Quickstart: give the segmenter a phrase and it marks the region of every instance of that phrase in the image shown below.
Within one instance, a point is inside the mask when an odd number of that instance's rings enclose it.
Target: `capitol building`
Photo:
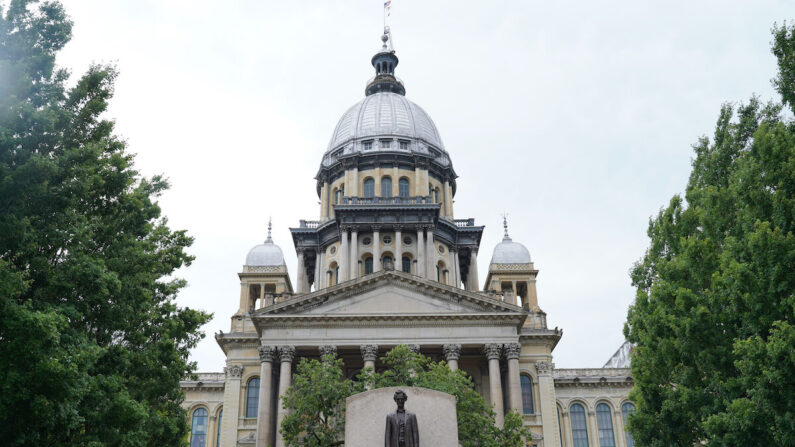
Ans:
[[[382,37],[382,47],[371,59],[376,74],[366,85],[364,98],[346,110],[338,122],[314,177],[320,205],[318,218],[300,221],[290,229],[297,257],[296,276],[290,278],[282,250],[289,242],[272,240],[269,227],[266,241],[251,248],[239,273],[240,293],[237,310],[230,308],[231,327],[214,337],[227,358],[222,373],[199,373],[197,379],[182,381],[192,447],[285,446],[277,430],[285,414],[279,398],[289,386],[300,358],[319,358],[322,353],[335,352],[344,361],[347,377],[354,377],[364,366],[381,367],[380,356],[401,343],[435,360],[446,360],[450,368],[463,370],[473,379],[477,391],[493,405],[499,425],[508,411],[518,411],[534,435],[527,446],[550,447],[632,447],[635,443],[625,431],[626,417],[636,408],[627,396],[634,383],[628,365],[628,345],[623,346],[602,368],[555,369],[553,352],[564,331],[548,327],[542,298],[535,293],[538,274],[528,248],[511,238],[508,223],[504,221],[503,239],[495,248],[479,246],[484,229],[474,218],[456,216],[453,205],[459,180],[450,155],[429,113],[407,98],[404,84],[394,75],[398,62],[388,28]],[[489,262],[486,278],[478,278],[478,262]]]

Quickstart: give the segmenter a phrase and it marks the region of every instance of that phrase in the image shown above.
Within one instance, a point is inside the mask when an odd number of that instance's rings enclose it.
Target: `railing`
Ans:
[[[471,218],[467,219],[455,219],[454,222],[457,227],[471,227],[475,226],[475,220],[474,218]]]
[[[430,196],[398,197],[348,197],[343,197],[338,205],[405,205],[428,204],[434,204]]]
[[[301,219],[299,223],[300,228],[318,228],[322,222],[323,221],[315,220],[305,220]]]

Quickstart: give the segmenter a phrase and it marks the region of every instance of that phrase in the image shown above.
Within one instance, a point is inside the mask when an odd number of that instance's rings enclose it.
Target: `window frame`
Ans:
[[[256,418],[257,416],[259,401],[259,391],[261,384],[260,379],[257,375],[248,379],[246,383],[246,405],[245,418]],[[252,386],[252,382],[256,381],[256,387]],[[252,390],[256,390],[254,394],[252,396]]]
[[[207,443],[207,436],[209,417],[209,413],[207,409],[203,407],[198,407],[191,413],[191,424],[190,447],[206,447]],[[202,418],[204,419],[204,425],[203,423],[204,431],[200,433],[197,426],[197,420]],[[203,412],[203,414],[196,415],[200,412]],[[198,426],[202,428],[202,425]]]

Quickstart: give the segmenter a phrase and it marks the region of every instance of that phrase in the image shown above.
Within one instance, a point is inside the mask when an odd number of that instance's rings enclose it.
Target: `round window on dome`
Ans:
[[[329,252],[332,256],[333,255],[336,253],[336,246],[332,246],[333,247],[330,247]]]
[[[386,236],[383,236],[382,240],[385,245],[390,245],[392,242],[392,237],[388,235],[384,235]]]
[[[403,241],[404,245],[411,245],[413,242],[412,238],[408,236],[407,236],[403,238]]]
[[[362,240],[362,244],[366,246],[368,246],[372,243],[372,239],[369,237],[364,237]]]
[[[438,248],[438,250],[440,254],[444,254],[445,253],[445,249],[443,245],[439,245]]]

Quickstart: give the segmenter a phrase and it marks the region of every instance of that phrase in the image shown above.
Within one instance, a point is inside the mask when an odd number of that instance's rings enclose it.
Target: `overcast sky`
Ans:
[[[647,248],[647,220],[687,185],[693,144],[701,135],[711,136],[721,103],[745,101],[754,93],[765,99],[777,99],[769,81],[775,74],[775,59],[769,51],[772,23],[794,18],[790,1],[534,1],[496,2],[394,0],[390,22],[400,64],[395,72],[406,84],[407,97],[424,108],[435,121],[459,176],[455,207],[456,218],[472,217],[486,226],[479,256],[480,277],[483,281],[493,248],[502,237],[501,214],[507,211],[511,236],[528,247],[539,273],[539,305],[548,315],[548,324],[565,332],[553,355],[557,368],[600,367],[623,342],[622,327],[634,293],[627,273]],[[380,46],[383,1],[336,1],[64,0],[74,23],[74,37],[58,59],[77,76],[93,62],[115,63],[120,72],[110,112],[144,176],[165,173],[173,186],[159,201],[173,228],[187,229],[194,238],[195,264],[179,272],[190,284],[179,296],[179,304],[214,312],[215,318],[203,328],[208,334],[193,354],[200,371],[221,371],[225,359],[212,334],[226,330],[239,302],[238,277],[248,249],[265,239],[267,216],[273,216],[275,242],[283,248],[291,275],[297,266],[288,227],[319,216],[314,177],[336,122],[346,109],[364,97],[365,82],[374,74],[369,59]]]

